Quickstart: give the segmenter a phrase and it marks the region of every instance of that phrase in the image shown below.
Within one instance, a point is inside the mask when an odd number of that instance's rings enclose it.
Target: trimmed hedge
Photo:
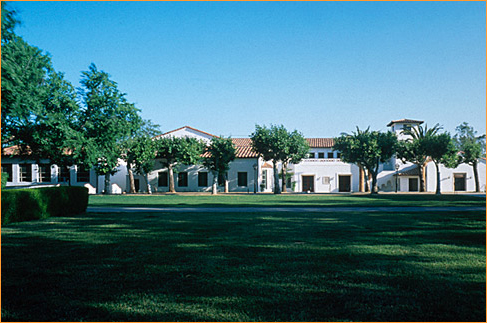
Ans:
[[[88,204],[88,189],[84,187],[62,186],[58,187],[50,187],[31,189],[24,189],[2,190],[1,195],[1,223],[3,225],[15,222],[43,219],[54,216],[68,216],[85,212]]]

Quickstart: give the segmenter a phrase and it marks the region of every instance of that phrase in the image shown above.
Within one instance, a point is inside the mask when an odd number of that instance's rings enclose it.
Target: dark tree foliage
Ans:
[[[380,163],[388,161],[395,153],[398,142],[394,133],[388,132],[370,131],[368,127],[364,132],[357,127],[357,133],[353,132],[352,135],[344,134],[337,138],[334,138],[334,150],[341,151],[341,159],[346,162],[357,164],[367,170],[372,177],[371,194],[375,194],[378,192],[377,183],[377,177]]]
[[[181,138],[177,137],[163,137],[155,140],[155,142],[157,153],[157,158],[160,158],[163,166],[168,168],[169,186],[169,192],[175,192],[174,177],[174,171],[177,171],[177,167],[181,165],[194,165],[200,163],[201,155],[206,147],[205,143],[194,138],[184,137]]]
[[[462,124],[456,127],[456,133],[454,137],[454,141],[457,149],[459,153],[460,162],[468,164],[472,166],[474,174],[475,186],[475,191],[480,192],[479,176],[478,171],[478,167],[479,159],[483,156],[485,156],[485,134],[480,136],[477,135],[477,131],[475,131],[473,127],[469,126],[467,122],[463,122]]]
[[[266,161],[272,161],[273,165],[274,181],[274,194],[281,194],[277,164],[281,161],[283,168],[281,173],[285,174],[288,163],[298,163],[305,157],[309,150],[309,146],[303,136],[296,130],[290,133],[283,125],[271,125],[270,129],[265,126],[256,125],[255,131],[251,134],[252,146],[258,155]],[[285,188],[285,176],[283,176],[283,188]]]
[[[217,194],[218,175],[224,176],[229,169],[229,163],[235,160],[236,154],[236,149],[231,139],[232,138],[217,137],[213,137],[210,144],[207,149],[209,156],[203,159],[203,164],[207,169],[211,171],[213,175],[212,194]]]

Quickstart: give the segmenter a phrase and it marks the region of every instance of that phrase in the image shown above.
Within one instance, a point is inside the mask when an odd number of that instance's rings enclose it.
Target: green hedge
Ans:
[[[62,187],[52,187],[29,189],[2,190],[1,195],[1,221],[2,225],[10,223],[48,218],[52,216],[68,216],[85,212],[88,204],[88,189],[84,187],[60,186]]]

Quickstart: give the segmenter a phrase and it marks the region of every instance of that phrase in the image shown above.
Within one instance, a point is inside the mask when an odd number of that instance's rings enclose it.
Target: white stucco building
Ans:
[[[307,138],[310,148],[309,156],[298,164],[288,166],[287,192],[341,193],[358,192],[363,188],[363,175],[356,165],[342,162],[338,151],[333,151],[333,138]],[[74,166],[69,171],[63,171],[55,165],[51,165],[48,160],[42,160],[39,164],[25,156],[21,158],[13,147],[4,149],[2,157],[2,171],[9,174],[8,187],[34,187],[46,185],[72,185],[89,187],[91,193],[101,193],[104,188],[104,177],[99,175],[98,182],[94,171],[83,171]],[[228,188],[230,192],[272,192],[274,183],[272,162],[260,159],[252,150],[250,138],[232,138],[237,150],[237,158],[231,163],[228,173]],[[392,158],[386,163],[381,165],[378,177],[379,192],[417,192],[419,188],[419,174],[415,165]],[[176,192],[210,192],[214,176],[201,165],[180,165],[174,175]],[[463,164],[452,170],[440,164],[441,191],[446,193],[475,191],[475,186],[472,166]],[[168,192],[168,170],[162,166],[161,160],[155,159],[154,170],[147,176],[153,192]],[[113,194],[129,192],[129,180],[125,162],[119,159],[118,171],[111,179],[111,189]],[[185,126],[159,136],[191,137],[199,139],[208,143],[214,135],[191,127]],[[406,140],[407,136],[401,133],[405,128],[416,127],[424,122],[409,119],[393,120],[387,125],[390,131],[395,132],[399,140]],[[436,188],[436,172],[435,167],[431,161],[426,167],[426,190],[433,193]],[[478,168],[481,191],[486,192],[486,165],[484,157],[479,163]],[[136,191],[145,192],[146,188],[145,178],[135,174]],[[224,190],[224,181],[221,177],[219,181],[219,192]],[[279,172],[282,165],[278,165]]]

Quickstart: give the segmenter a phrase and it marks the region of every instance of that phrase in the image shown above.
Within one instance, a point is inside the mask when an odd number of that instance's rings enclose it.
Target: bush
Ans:
[[[15,222],[43,219],[53,216],[67,216],[85,212],[88,202],[88,189],[84,187],[74,187],[62,186],[60,187],[51,187],[32,189],[19,189],[2,191],[1,202],[1,221],[3,225]]]
[[[8,177],[9,176],[8,173],[6,173],[2,172],[1,175],[1,187],[2,189],[5,188],[7,183]]]

